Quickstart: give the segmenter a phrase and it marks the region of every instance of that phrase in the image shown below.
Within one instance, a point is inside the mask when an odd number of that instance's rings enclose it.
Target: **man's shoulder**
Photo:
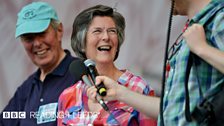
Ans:
[[[34,84],[35,78],[37,75],[37,71],[35,71],[35,72],[28,76],[26,80],[19,86],[20,89],[24,89],[25,90],[31,87],[32,87],[33,82]]]

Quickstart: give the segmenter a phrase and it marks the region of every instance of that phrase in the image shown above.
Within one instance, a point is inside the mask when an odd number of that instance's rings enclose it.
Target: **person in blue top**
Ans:
[[[190,69],[188,83],[190,113],[192,113],[200,102],[204,98],[205,94],[209,93],[212,91],[216,91],[223,87],[224,81],[224,0],[173,0],[174,4],[174,11],[173,15],[180,15],[187,16],[188,20],[184,29],[176,41],[171,47],[168,58],[166,76],[167,74],[163,100],[161,101],[159,97],[144,96],[140,94],[131,91],[126,88],[117,85],[115,81],[105,76],[96,77],[97,84],[103,81],[107,89],[107,96],[102,98],[106,101],[117,99],[124,102],[151,117],[158,118],[158,125],[164,124],[166,126],[195,126],[199,125],[196,120],[189,121],[186,117],[185,107],[186,103],[185,88],[186,69],[190,56],[192,59],[192,65]],[[94,100],[96,96],[96,87],[90,87],[87,91],[87,96]],[[163,121],[159,113],[159,108],[160,102],[162,102],[162,109]],[[203,125],[218,125],[214,122],[212,123]]]
[[[22,85],[18,87],[14,95],[11,99],[8,104],[1,113],[0,124],[2,126],[33,126],[38,125],[45,126],[56,126],[57,124],[58,113],[57,112],[57,106],[58,98],[62,91],[76,82],[78,79],[71,75],[69,71],[69,66],[71,62],[77,59],[71,55],[69,51],[62,48],[62,44],[63,28],[62,24],[59,20],[55,10],[52,6],[47,3],[43,2],[34,2],[25,6],[24,6],[18,14],[15,37],[20,39],[28,55],[31,60],[39,69],[31,75],[24,81]],[[13,119],[7,114],[11,112],[23,112],[22,116],[25,117],[21,119],[19,118]],[[11,118],[4,118],[9,117]]]

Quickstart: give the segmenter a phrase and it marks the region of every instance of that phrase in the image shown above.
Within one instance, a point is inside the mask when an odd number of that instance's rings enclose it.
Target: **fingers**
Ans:
[[[193,34],[204,33],[204,29],[202,25],[198,24],[193,24],[193,25],[187,28],[184,33],[183,36],[188,36],[189,34]]]
[[[109,91],[108,91],[106,96],[105,96],[101,98],[105,101],[111,101],[116,100],[116,91],[111,90]]]
[[[97,89],[93,86],[89,87],[87,90],[87,94],[88,98],[92,100],[93,101],[97,102],[95,98],[96,98],[96,95]]]
[[[196,54],[200,54],[201,50],[203,50],[205,46],[207,46],[206,38],[203,26],[199,24],[193,24],[192,26],[188,27],[186,31],[183,34],[184,39],[185,39],[188,46],[192,52]]]
[[[105,76],[97,76],[96,79],[96,85],[100,84],[101,82],[105,83],[104,82],[107,77]]]
[[[97,76],[96,79],[96,85],[100,84],[101,82],[105,84],[104,85],[107,87],[105,88],[110,88],[116,85],[117,83],[117,82],[110,78],[105,76]]]
[[[203,26],[199,24],[193,24],[192,26],[188,28],[184,36],[189,40],[194,42],[191,43],[195,42],[194,43],[194,44],[199,41],[200,42],[205,41],[206,40],[205,33]]]

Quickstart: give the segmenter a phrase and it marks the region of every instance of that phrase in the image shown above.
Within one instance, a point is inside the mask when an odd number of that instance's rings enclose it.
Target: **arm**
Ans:
[[[159,110],[160,98],[157,97],[147,96],[134,92],[123,86],[118,84],[117,82],[107,77],[103,76],[98,76],[96,79],[96,84],[98,84],[102,81],[105,85],[107,89],[107,95],[104,97],[103,98],[105,101],[118,100],[127,104],[133,107],[139,111],[153,118],[157,119],[159,112]],[[93,100],[95,99],[96,95],[96,88],[94,87],[92,87],[87,90],[87,95]]]
[[[16,111],[14,112],[24,111],[24,109],[26,98],[26,93],[28,92],[28,88],[23,88],[22,86],[18,88],[14,95],[10,100],[9,102],[0,114],[1,118],[0,116],[0,125],[3,126],[17,126],[19,125],[19,121],[21,120],[18,119],[4,119],[3,116],[3,112],[7,112]]]
[[[187,29],[183,35],[184,39],[185,38],[188,45],[191,51],[195,54],[200,57],[211,65],[217,69],[221,72],[224,73],[224,52],[207,44],[206,40],[205,33],[203,26],[202,26],[198,24],[193,24],[192,26]]]

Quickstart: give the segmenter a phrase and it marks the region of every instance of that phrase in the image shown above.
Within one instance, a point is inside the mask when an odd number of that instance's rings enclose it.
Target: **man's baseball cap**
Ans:
[[[42,32],[47,29],[50,23],[51,19],[58,20],[59,20],[57,14],[55,10],[52,6],[47,3],[43,2],[34,2],[32,3],[27,5],[23,7],[19,13],[18,12],[18,17],[16,25],[16,31],[15,36],[16,38],[23,34],[32,33],[38,33]]]

